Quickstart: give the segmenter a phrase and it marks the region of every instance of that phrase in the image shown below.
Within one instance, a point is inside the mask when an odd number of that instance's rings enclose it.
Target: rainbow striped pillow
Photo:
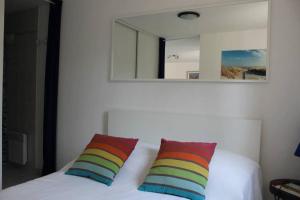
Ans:
[[[83,152],[73,165],[65,174],[79,176],[89,178],[96,181],[103,183],[109,186],[112,184],[114,178],[118,173],[120,169],[128,158],[135,147],[138,139],[121,138],[96,134],[92,139]]]
[[[160,149],[157,158],[144,181],[144,182],[138,189],[142,191],[161,193],[169,194],[187,198],[193,200],[201,200],[205,199],[205,188],[207,184],[209,168],[209,163],[214,153],[216,143],[183,142],[168,141],[162,138]]]

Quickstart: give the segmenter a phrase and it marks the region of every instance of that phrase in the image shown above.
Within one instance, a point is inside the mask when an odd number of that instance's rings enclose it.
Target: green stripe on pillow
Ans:
[[[120,167],[111,161],[107,160],[108,159],[103,159],[103,158],[91,155],[82,155],[78,158],[77,162],[82,162],[86,161],[94,164],[97,165],[104,167],[111,170],[116,174],[119,172],[120,168]]]
[[[157,168],[152,168],[149,173],[149,175],[157,174],[158,175],[167,175],[181,178],[189,180],[199,184],[203,186],[204,187],[207,181],[207,179],[201,175],[197,174],[194,173],[183,169],[179,169],[170,167],[155,167]]]

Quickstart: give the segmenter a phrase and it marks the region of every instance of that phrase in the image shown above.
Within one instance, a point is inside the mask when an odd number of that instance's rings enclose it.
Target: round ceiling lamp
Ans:
[[[188,20],[192,20],[196,19],[200,17],[200,14],[198,12],[190,11],[183,11],[185,12],[181,12],[177,14],[177,17],[181,19]]]

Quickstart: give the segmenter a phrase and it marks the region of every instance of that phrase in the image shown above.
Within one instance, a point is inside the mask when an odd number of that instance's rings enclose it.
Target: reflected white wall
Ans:
[[[267,49],[267,44],[268,40],[267,33],[267,29],[258,29],[256,30],[237,31],[231,32],[227,32],[206,34],[202,34],[200,38],[201,59],[200,60],[200,75],[201,79],[208,80],[220,80],[221,77],[222,53],[223,50],[242,50],[263,49]]]

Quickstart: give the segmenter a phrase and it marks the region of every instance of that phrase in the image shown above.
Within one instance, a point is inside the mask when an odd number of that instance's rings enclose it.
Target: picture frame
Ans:
[[[187,79],[190,80],[199,80],[200,78],[200,71],[187,71]]]
[[[225,79],[252,80],[267,80],[267,49],[251,49],[249,50],[226,50],[222,51],[221,72],[221,79]]]

